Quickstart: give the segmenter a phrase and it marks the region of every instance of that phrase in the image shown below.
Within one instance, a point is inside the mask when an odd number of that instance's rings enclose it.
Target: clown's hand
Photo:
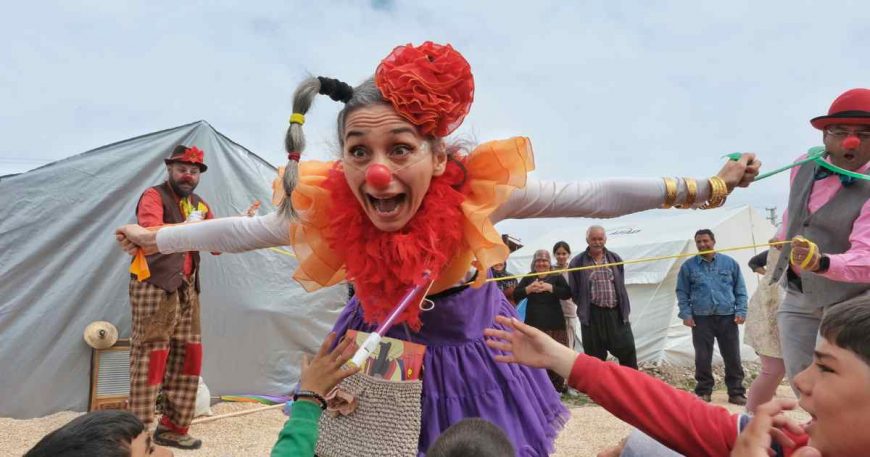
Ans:
[[[743,153],[739,155],[735,154],[733,159],[727,161],[717,175],[725,182],[729,193],[736,187],[747,187],[755,178],[758,174],[761,166],[761,161],[757,159],[754,153]]]
[[[255,200],[242,214],[243,216],[250,217],[254,217],[257,213],[258,209],[260,208],[261,204],[260,200]]]
[[[801,268],[801,270],[813,272],[818,270],[821,256],[818,246],[813,242],[800,236],[797,236],[792,239],[792,248],[789,260],[791,264]]]

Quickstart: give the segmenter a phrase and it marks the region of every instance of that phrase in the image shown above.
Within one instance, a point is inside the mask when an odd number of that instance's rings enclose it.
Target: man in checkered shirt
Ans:
[[[584,352],[605,361],[608,352],[614,355],[622,365],[637,369],[637,363],[635,343],[629,319],[630,303],[624,280],[624,269],[623,265],[609,266],[605,265],[622,262],[621,256],[605,248],[607,237],[604,227],[593,225],[587,229],[587,249],[571,260],[570,268],[602,265],[602,267],[571,272],[569,281],[572,291],[572,297],[578,308],[578,315],[581,325],[581,335]]]

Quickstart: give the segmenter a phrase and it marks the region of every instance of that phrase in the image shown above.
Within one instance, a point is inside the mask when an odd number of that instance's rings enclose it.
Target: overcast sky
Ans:
[[[16,2],[3,7],[0,29],[0,174],[17,173],[115,141],[203,119],[227,136],[277,165],[286,160],[282,145],[294,85],[308,74],[331,76],[356,84],[372,74],[379,60],[398,44],[428,40],[452,43],[471,63],[476,82],[475,105],[457,134],[481,141],[515,135],[530,136],[536,149],[537,178],[561,180],[615,176],[707,176],[718,171],[723,153],[756,151],[769,169],[789,162],[822,139],[807,121],[826,112],[832,100],[846,89],[870,86],[870,1],[707,1],[590,1],[406,2],[397,1],[145,2],[67,0],[55,2]],[[332,152],[337,103],[320,99],[307,119],[308,157],[327,158]],[[784,206],[787,193],[786,173],[734,194],[728,205]],[[506,226],[522,235],[537,226],[533,222]]]

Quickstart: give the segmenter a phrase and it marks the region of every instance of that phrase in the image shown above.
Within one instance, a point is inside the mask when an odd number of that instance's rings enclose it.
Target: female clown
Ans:
[[[544,456],[552,452],[555,436],[569,417],[544,370],[496,363],[482,336],[486,327],[498,327],[495,316],[517,316],[514,309],[494,283],[484,281],[491,266],[505,261],[509,252],[493,224],[508,218],[557,217],[613,217],[654,208],[720,206],[733,187],[749,185],[761,166],[751,153],[726,163],[718,174],[708,179],[606,179],[561,184],[527,179],[534,166],[530,141],[521,137],[484,143],[467,153],[446,137],[459,126],[472,105],[474,83],[469,64],[452,46],[429,43],[396,47],[379,65],[373,77],[354,88],[331,78],[306,79],[296,88],[286,143],[289,161],[280,183],[276,183],[281,209],[266,216],[225,218],[149,231],[131,224],[118,229],[117,237],[124,250],[167,253],[197,250],[236,252],[290,244],[300,261],[293,277],[309,291],[350,280],[357,293],[347,304],[333,328],[339,336],[351,329],[370,331],[387,316],[403,294],[429,270],[435,280],[426,297],[435,304],[430,312],[411,305],[386,336],[407,340],[407,327],[414,342],[425,345],[420,454],[450,425],[466,417],[482,417],[503,428],[521,456]],[[298,161],[305,148],[303,129],[304,117],[318,93],[344,103],[336,126],[341,159],[331,162]]]

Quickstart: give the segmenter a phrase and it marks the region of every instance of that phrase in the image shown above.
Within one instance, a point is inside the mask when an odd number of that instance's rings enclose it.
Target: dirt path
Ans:
[[[249,456],[268,456],[279,432],[285,421],[285,416],[279,411],[274,410],[197,425],[192,428],[192,434],[204,440],[204,447],[197,451],[175,451],[176,456],[204,457]],[[555,457],[594,456],[602,450],[619,442],[630,431],[630,426],[616,418],[598,406],[590,405],[571,408],[572,417],[557,440]],[[42,418],[29,420],[19,420],[0,418],[0,456],[20,457],[44,435],[76,417],[79,413],[63,412]],[[260,406],[241,403],[220,403],[212,407],[215,415]],[[727,398],[724,392],[715,392],[714,403],[725,407],[734,412],[740,412],[742,408],[726,404]],[[789,388],[781,387],[779,392],[781,396],[793,397]],[[806,415],[801,412],[797,416],[805,419]]]

